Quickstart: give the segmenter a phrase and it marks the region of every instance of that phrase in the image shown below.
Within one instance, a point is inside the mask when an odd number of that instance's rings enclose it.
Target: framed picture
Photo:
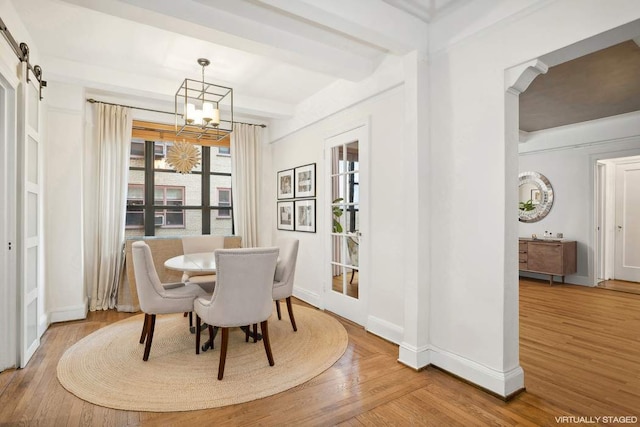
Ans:
[[[541,193],[539,189],[532,189],[531,192],[531,200],[533,205],[537,205],[540,204],[541,200]]]
[[[316,202],[315,198],[310,200],[295,200],[295,231],[310,232],[316,233]]]
[[[302,166],[295,168],[295,198],[311,197],[315,197],[315,189],[316,163]]]
[[[294,230],[294,201],[287,201],[283,202],[277,202],[277,228],[281,230]]]
[[[277,172],[277,199],[292,199],[294,196],[294,169],[289,169]]]

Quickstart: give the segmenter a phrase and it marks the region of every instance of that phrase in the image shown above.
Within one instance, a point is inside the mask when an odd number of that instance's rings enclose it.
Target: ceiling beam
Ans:
[[[348,1],[340,0],[254,0],[260,3],[276,8],[284,12],[315,23],[365,43],[373,45],[380,49],[398,55],[403,55],[414,50],[426,50],[428,39],[427,24],[420,19],[380,0],[352,0]],[[216,1],[214,0],[199,0],[203,1]]]
[[[253,19],[234,13],[234,7],[247,7],[247,2],[237,0],[220,2],[216,0],[208,1],[183,0],[179,2],[148,0],[64,0],[66,2],[143,24],[152,26],[212,43],[263,56],[267,56],[301,68],[344,79],[358,81],[373,73],[380,59],[360,55],[342,47],[339,43],[327,43],[323,39],[307,38],[297,32],[289,32],[286,27],[274,27],[266,20]]]

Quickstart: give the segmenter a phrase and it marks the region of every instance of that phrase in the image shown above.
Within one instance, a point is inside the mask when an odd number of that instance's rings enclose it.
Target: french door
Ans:
[[[325,309],[365,326],[368,276],[367,266],[368,254],[366,247],[368,232],[367,194],[368,189],[367,170],[368,126],[364,125],[325,140],[325,150],[327,186],[327,201],[326,210],[330,219],[327,225],[329,238],[326,253],[330,255],[327,270],[328,283],[325,287]]]

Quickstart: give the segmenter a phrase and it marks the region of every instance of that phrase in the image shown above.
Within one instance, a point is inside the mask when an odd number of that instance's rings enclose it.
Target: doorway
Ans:
[[[597,234],[596,241],[600,243],[597,251],[598,257],[598,279],[613,283],[605,283],[602,287],[612,288],[620,287],[626,289],[634,284],[625,283],[616,285],[615,281],[636,282],[640,291],[640,224],[637,220],[640,215],[640,156],[627,157],[603,160],[599,160],[596,165],[596,182],[595,186],[597,190],[596,201],[597,225],[596,230]]]
[[[367,189],[366,170],[367,140],[368,126],[364,125],[325,140],[325,151],[327,184],[327,201],[326,211],[330,212],[330,224],[328,228],[328,247],[326,253],[331,255],[326,265],[328,282],[325,288],[325,308],[360,325],[365,325],[366,315],[367,276],[366,271],[366,254],[364,242],[368,234],[366,230],[367,220],[366,193]]]

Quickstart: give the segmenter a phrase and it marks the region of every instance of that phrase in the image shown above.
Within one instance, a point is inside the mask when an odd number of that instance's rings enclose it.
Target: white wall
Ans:
[[[616,1],[616,8],[605,2],[589,0],[580,2],[580,8],[570,1],[542,2],[524,13],[440,51],[431,57],[431,136],[432,150],[430,163],[434,185],[432,196],[440,205],[432,211],[431,329],[430,333],[434,354],[433,363],[500,394],[508,394],[524,384],[518,357],[518,301],[516,252],[518,227],[517,210],[504,203],[515,198],[517,189],[517,153],[505,144],[516,144],[505,137],[506,119],[515,120],[505,108],[505,70],[509,68],[628,22],[640,17],[640,3],[633,1]]]
[[[397,174],[402,167],[402,129],[404,97],[402,85],[383,92],[281,139],[271,145],[271,168],[264,171],[263,180],[274,184],[268,197],[270,212],[276,212],[276,192],[275,185],[277,171],[316,162],[317,218],[317,233],[305,233],[277,230],[274,214],[270,225],[275,235],[294,236],[300,239],[300,249],[296,271],[294,295],[317,306],[322,306],[322,289],[332,278],[323,276],[326,269],[323,264],[328,259],[323,250],[330,231],[326,228],[329,198],[325,188],[324,140],[342,129],[348,129],[350,124],[371,121],[371,141],[370,148],[371,166],[370,199],[371,235],[368,240],[375,249],[371,251],[368,320],[380,335],[398,341],[398,332],[403,328],[403,272],[401,267],[403,260],[402,234],[406,225],[398,214],[399,208],[393,206],[402,194],[403,184]]]
[[[47,233],[45,246],[47,301],[47,310],[51,322],[57,322],[85,318],[87,310],[87,299],[84,284],[84,264],[83,221],[82,212],[84,181],[83,147],[84,143],[84,88],[50,81],[45,94],[47,101],[47,122],[48,136],[45,146],[45,203],[46,207],[45,226]]]
[[[623,115],[529,134],[525,143],[520,144],[519,171],[538,171],[549,179],[554,190],[554,204],[547,217],[536,223],[519,223],[519,236],[528,237],[534,233],[540,236],[546,231],[563,233],[564,239],[577,240],[577,273],[566,277],[565,282],[591,286],[596,286],[595,267],[594,217],[595,207],[594,194],[595,164],[597,160],[630,156],[640,154],[640,113],[632,113]],[[521,273],[531,277],[547,278],[537,274]]]

